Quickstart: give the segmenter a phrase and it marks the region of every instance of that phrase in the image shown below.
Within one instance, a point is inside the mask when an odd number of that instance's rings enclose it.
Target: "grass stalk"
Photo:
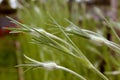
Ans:
[[[108,78],[99,71],[93,66],[91,69],[97,73],[95,74],[99,74],[98,75],[102,77],[100,78],[103,78],[105,80],[110,80]]]
[[[82,80],[88,80],[84,78],[84,77],[77,73],[69,69],[62,66],[60,66],[53,62],[40,62],[30,58],[28,56],[24,55],[26,59],[30,60],[32,63],[30,64],[22,64],[15,66],[18,67],[26,67],[24,66],[28,67],[26,66],[30,67],[34,67],[33,70],[35,68],[42,67],[49,70],[56,69],[58,69],[66,71],[78,77]]]
[[[111,29],[114,34],[119,41],[120,41],[120,38],[113,27],[113,24],[106,19],[103,15],[101,11],[97,8],[95,8],[96,13],[103,19],[104,19],[106,23]]]
[[[46,34],[47,33],[43,30],[41,30],[34,28],[29,28],[26,26],[22,24],[21,24],[18,22],[17,21],[17,25],[18,23],[23,26],[24,27],[25,26],[25,29],[29,30],[27,31],[31,31],[35,32],[33,36],[33,32],[31,35],[35,38],[32,38],[39,43],[45,44],[46,45],[51,46],[61,51],[70,55],[76,59],[77,59],[82,63],[83,63],[85,67],[86,65],[86,67],[91,69],[95,71],[93,72],[96,72],[99,76],[105,80],[108,80],[107,77],[106,77],[93,66],[92,64],[83,54],[72,41],[68,36],[62,29],[61,26],[56,23],[57,25],[68,40],[73,48],[76,52],[81,54],[81,56],[78,56],[76,55],[68,49],[63,45],[55,40],[53,39],[55,38],[59,41],[62,42],[59,40],[62,40],[56,37],[52,38],[52,37],[48,35],[46,35],[51,33],[46,32],[48,33]],[[31,58],[25,57],[28,59],[39,64],[43,64],[42,65],[45,63],[40,63],[30,59]],[[72,72],[73,75],[74,74],[78,76],[78,75]],[[32,65],[31,64],[29,65],[27,66],[31,66],[30,65],[32,66],[35,64]],[[24,33],[24,30],[20,30],[23,31]],[[67,72],[71,72],[72,71],[69,71]],[[48,42],[45,41],[46,39],[47,41]],[[39,66],[37,65],[36,65],[34,66]],[[35,34],[36,33],[38,34]],[[38,35],[40,36],[37,36]]]

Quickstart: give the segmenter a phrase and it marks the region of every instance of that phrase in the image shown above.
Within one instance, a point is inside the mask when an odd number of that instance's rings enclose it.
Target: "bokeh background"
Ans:
[[[24,24],[29,25],[29,27],[37,27],[45,29],[45,30],[62,38],[63,39],[65,39],[58,29],[54,28],[51,24],[52,22],[49,16],[50,15],[55,18],[56,21],[61,25],[65,27],[69,26],[68,22],[64,20],[67,19],[69,20],[81,28],[90,30],[98,33],[103,36],[107,39],[116,43],[119,44],[119,42],[114,35],[110,28],[104,23],[104,19],[99,16],[94,9],[97,7],[100,11],[101,10],[105,18],[112,21],[116,22],[117,26],[114,27],[114,29],[118,35],[119,37],[120,35],[120,22],[119,24],[120,19],[119,14],[120,16],[120,0],[0,0],[0,79],[3,80],[79,80],[79,78],[67,72],[59,70],[51,70],[53,71],[46,70],[42,68],[31,70],[24,72],[27,68],[21,67],[17,67],[16,69],[15,65],[16,65],[28,62],[24,57],[23,55],[25,54],[30,57],[34,59],[42,62],[49,61],[53,61],[74,71],[82,75],[89,80],[102,80],[100,77],[90,70],[85,68],[76,60],[70,56],[61,54],[62,52],[59,51],[50,47],[45,46],[43,45],[39,46],[34,44],[31,44],[31,36],[23,34],[9,34],[10,30],[5,29],[6,27],[11,28],[11,27],[15,28],[20,26],[14,24],[10,22],[10,20],[5,16],[8,16]],[[95,45],[92,41],[90,42],[83,38],[76,36],[72,36],[74,37],[71,37],[73,41],[80,49],[84,54],[98,70],[104,74],[111,80],[120,80],[120,58],[119,60],[120,55],[117,54],[106,46]],[[107,73],[107,71],[109,72],[111,73]],[[116,71],[116,73],[113,72]]]

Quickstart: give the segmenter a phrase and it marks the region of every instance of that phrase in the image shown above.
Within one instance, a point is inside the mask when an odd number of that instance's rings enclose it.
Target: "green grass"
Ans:
[[[31,1],[30,4],[32,6],[23,6],[23,9],[19,11],[19,15],[21,19],[23,24],[17,22],[13,20],[13,22],[21,26],[21,27],[17,29],[13,29],[12,33],[18,33],[18,32],[22,33],[20,37],[20,41],[22,45],[22,53],[30,57],[29,59],[31,59],[29,63],[27,62],[25,58],[25,64],[18,65],[18,66],[28,66],[28,69],[32,67],[34,69],[30,70],[26,71],[24,75],[27,80],[40,80],[38,79],[47,80],[79,80],[83,79],[92,80],[109,80],[107,79],[114,80],[118,80],[120,79],[119,75],[120,68],[119,70],[120,64],[119,65],[120,60],[119,58],[120,54],[120,45],[116,43],[118,43],[119,39],[111,25],[112,23],[108,20],[105,19],[108,26],[110,26],[113,32],[110,34],[114,35],[114,33],[117,37],[118,38],[114,37],[114,42],[110,41],[108,41],[105,37],[106,33],[104,32],[102,33],[103,35],[96,33],[96,29],[97,23],[93,20],[88,20],[85,18],[82,25],[78,25],[78,20],[79,14],[85,16],[85,14],[80,14],[84,12],[79,12],[77,7],[75,6],[78,4],[74,4],[75,12],[72,13],[71,17],[71,21],[68,20],[70,15],[69,11],[67,9],[67,3],[61,0],[55,1],[57,0],[52,0],[54,1],[49,1],[42,5],[42,3],[36,3]],[[99,72],[102,61],[105,61],[105,64],[103,64],[104,68],[105,69],[103,73]],[[114,56],[110,54],[112,49],[113,50],[115,55]],[[103,24],[103,30],[106,31],[106,26],[105,28]],[[53,62],[52,66],[48,64],[50,63],[48,62]],[[55,67],[57,66],[61,66],[63,68]],[[38,62],[37,64],[35,61],[32,60],[37,60]],[[55,3],[52,6],[51,3]],[[53,70],[49,70],[49,68],[51,69],[52,68]],[[26,67],[25,68],[25,70],[27,70]],[[54,70],[54,68],[58,68],[56,69]],[[48,66],[43,66],[46,65]]]

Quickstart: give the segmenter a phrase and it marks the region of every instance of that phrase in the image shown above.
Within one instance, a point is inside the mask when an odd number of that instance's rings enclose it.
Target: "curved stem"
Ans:
[[[57,66],[57,68],[68,72],[72,74],[77,76],[78,77],[83,80],[88,80],[86,79],[82,76],[75,72],[67,68],[61,66]]]
[[[92,65],[92,69],[100,76],[102,77],[100,78],[103,78],[105,80],[110,80],[108,78],[99,71],[93,66]]]

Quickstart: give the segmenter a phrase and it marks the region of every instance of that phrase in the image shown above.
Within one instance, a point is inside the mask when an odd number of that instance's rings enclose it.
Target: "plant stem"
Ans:
[[[105,76],[93,66],[91,66],[91,69],[95,71],[100,77],[101,75],[101,79],[102,78],[105,80],[110,80]]]
[[[22,63],[20,52],[20,45],[19,41],[15,41],[16,53],[17,62],[18,66],[19,64],[23,64]],[[18,67],[17,69],[18,73],[18,80],[24,80],[23,69],[22,67]]]
[[[60,66],[58,66],[58,68],[68,72],[75,75],[81,79],[84,80],[88,80],[86,79],[82,76],[75,72],[67,68]]]

